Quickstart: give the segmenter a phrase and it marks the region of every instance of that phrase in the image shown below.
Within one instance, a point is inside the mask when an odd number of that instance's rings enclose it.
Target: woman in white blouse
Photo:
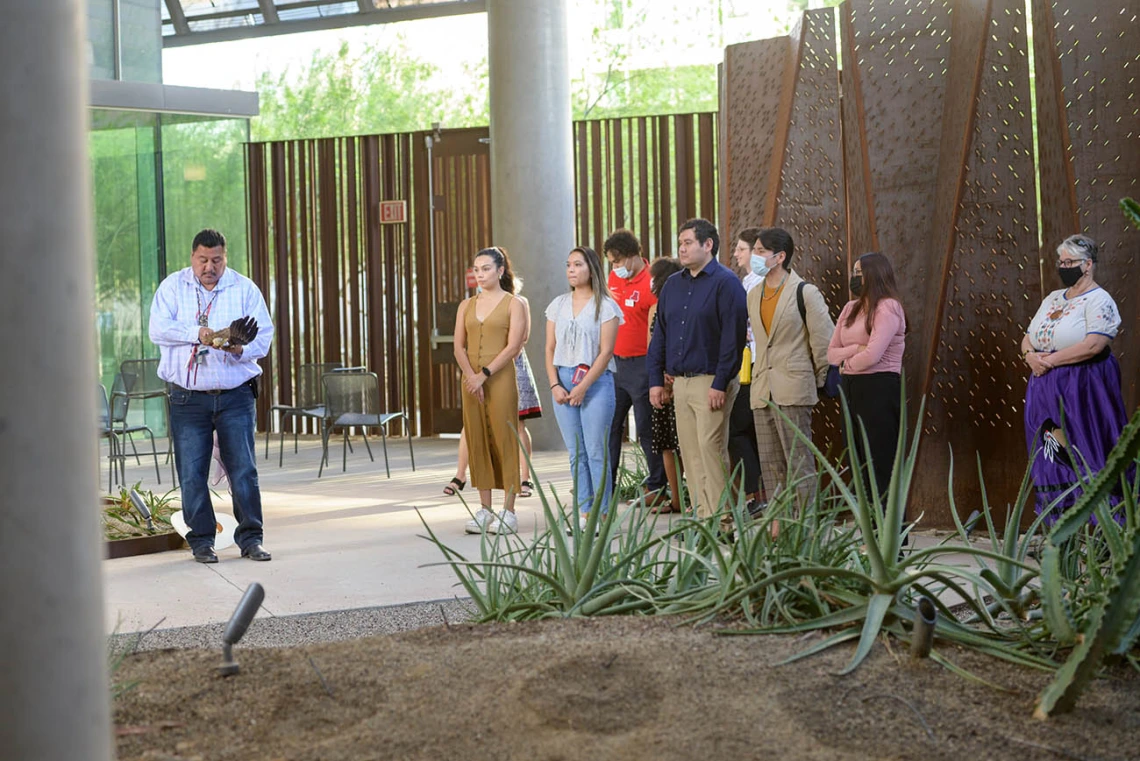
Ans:
[[[1111,351],[1111,342],[1122,324],[1115,301],[1094,280],[1098,249],[1092,238],[1073,234],[1057,247],[1059,276],[1066,287],[1047,295],[1021,342],[1021,352],[1031,372],[1026,392],[1025,429],[1038,513],[1052,506],[1051,523],[1080,496],[1080,489],[1069,489],[1102,469],[1107,456],[1119,438],[1126,421],[1122,396],[1120,366]]]
[[[603,511],[608,509],[613,487],[608,476],[605,448],[615,408],[614,369],[613,355],[618,326],[623,320],[621,309],[609,293],[599,258],[589,247],[575,247],[567,257],[566,269],[570,292],[555,298],[546,310],[546,367],[554,401],[554,413],[569,453],[576,502],[582,526],[599,495]]]

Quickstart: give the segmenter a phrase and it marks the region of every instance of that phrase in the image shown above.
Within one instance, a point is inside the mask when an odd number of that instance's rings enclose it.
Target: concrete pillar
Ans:
[[[0,669],[5,695],[0,731],[0,758],[105,761],[112,757],[100,562],[102,549],[96,501],[95,364],[93,349],[93,252],[91,243],[86,125],[87,78],[84,0],[7,3],[0,29],[0,233],[0,351],[5,383],[0,402],[0,552],[5,571],[0,574]]]
[[[495,243],[506,247],[525,282],[524,294],[531,304],[533,327],[526,349],[534,367],[545,412],[541,420],[527,422],[537,449],[557,449],[563,446],[554,417],[544,365],[545,309],[554,297],[567,289],[564,264],[567,253],[576,243],[574,225],[573,155],[566,0],[488,0],[489,70],[492,208]]]

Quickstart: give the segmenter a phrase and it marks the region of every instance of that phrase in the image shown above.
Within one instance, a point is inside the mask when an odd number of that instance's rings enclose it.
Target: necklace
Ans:
[[[781,280],[779,285],[772,293],[772,295],[767,295],[766,288],[766,280],[762,285],[762,290],[761,297],[763,301],[771,300],[778,297],[783,287],[788,276],[786,272]]]

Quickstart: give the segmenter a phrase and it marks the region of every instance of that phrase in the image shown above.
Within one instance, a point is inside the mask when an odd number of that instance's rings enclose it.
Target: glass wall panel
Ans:
[[[160,260],[156,174],[156,115],[145,113],[92,110],[89,146],[93,182],[96,262],[96,281],[95,324],[100,380],[109,391],[122,360],[157,356],[157,349],[148,341],[146,328],[150,301],[157,286]],[[148,403],[146,410],[132,408],[131,421],[145,421],[162,436],[165,418],[161,402]]]
[[[111,80],[115,78],[114,55],[114,25],[112,0],[87,0],[87,18],[88,60],[90,68],[90,76],[94,79]]]
[[[188,266],[191,243],[195,234],[203,228],[215,228],[227,237],[228,266],[249,277],[247,249],[246,204],[243,143],[248,139],[248,119],[206,120],[174,115],[162,115],[162,149],[166,247],[170,272]]]
[[[161,72],[161,18],[158,0],[119,0],[121,60],[122,65],[121,80],[158,83],[162,81]]]
[[[243,144],[248,138],[247,119],[218,119],[102,109],[92,109],[89,147],[93,181],[96,264],[95,330],[101,383],[110,391],[122,360],[159,357],[159,351],[148,339],[149,309],[161,277],[189,265],[189,248],[194,235],[205,226],[219,229],[227,236],[229,266],[248,276],[245,185]],[[162,399],[131,405],[130,421],[149,425],[157,435],[165,435],[166,418]]]

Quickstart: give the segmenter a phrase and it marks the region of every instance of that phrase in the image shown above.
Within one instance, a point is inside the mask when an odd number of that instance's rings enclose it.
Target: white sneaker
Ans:
[[[588,515],[579,515],[579,528],[581,533],[585,534],[588,529]],[[566,534],[569,536],[573,536],[574,532],[572,524],[568,523],[566,529]],[[595,528],[594,536],[599,536],[598,527]]]
[[[488,534],[508,534],[517,533],[518,521],[515,512],[504,509],[488,523],[486,530]]]
[[[481,534],[495,518],[495,514],[486,508],[482,508],[474,514],[473,519],[467,522],[465,526],[465,532],[469,534]]]

